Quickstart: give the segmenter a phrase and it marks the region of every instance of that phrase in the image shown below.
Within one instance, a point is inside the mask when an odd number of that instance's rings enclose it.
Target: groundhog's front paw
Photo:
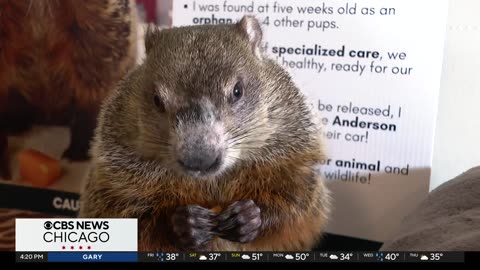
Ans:
[[[258,236],[262,222],[260,214],[261,214],[260,208],[251,200],[244,200],[242,201],[238,201],[229,206],[225,211],[220,214],[217,218],[218,225],[217,230],[221,238],[236,242],[245,243],[253,241]]]
[[[172,218],[173,230],[177,236],[179,247],[188,250],[196,250],[204,248],[215,234],[212,229],[217,225],[214,222],[215,215],[211,210],[195,205],[186,206],[177,208]]]

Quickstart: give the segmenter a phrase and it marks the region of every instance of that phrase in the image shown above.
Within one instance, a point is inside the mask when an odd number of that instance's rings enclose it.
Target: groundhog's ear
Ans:
[[[146,27],[144,39],[145,45],[145,51],[147,55],[155,45],[157,40],[160,35],[160,30],[157,25],[152,24],[148,24],[148,26]]]
[[[259,21],[253,16],[247,15],[242,18],[237,24],[237,28],[244,34],[247,39],[252,50],[258,58],[261,58],[261,46],[263,34]]]

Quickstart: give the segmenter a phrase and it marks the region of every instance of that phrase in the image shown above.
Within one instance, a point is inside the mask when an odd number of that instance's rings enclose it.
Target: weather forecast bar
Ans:
[[[143,262],[158,263],[181,262],[292,262],[372,262],[440,262],[463,263],[465,260],[465,254],[461,252],[289,252],[280,253],[276,252],[202,252],[178,253],[148,252],[80,252],[16,252],[16,262]]]

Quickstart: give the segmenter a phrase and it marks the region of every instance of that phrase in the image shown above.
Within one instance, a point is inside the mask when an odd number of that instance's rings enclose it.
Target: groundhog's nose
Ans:
[[[206,172],[215,170],[219,168],[221,164],[222,159],[221,154],[215,151],[209,151],[207,152],[203,151],[198,151],[184,156],[178,159],[178,162],[183,169],[190,171],[199,171]]]

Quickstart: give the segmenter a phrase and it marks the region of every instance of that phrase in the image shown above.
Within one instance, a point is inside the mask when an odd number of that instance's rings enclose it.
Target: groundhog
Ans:
[[[318,125],[304,97],[287,72],[280,65],[268,58],[262,48],[262,28],[255,17],[246,16],[232,24],[173,27],[165,30],[148,29],[145,38],[146,60],[120,82],[118,88],[103,104],[92,148],[92,165],[82,190],[79,217],[86,218],[137,218],[139,229],[138,251],[285,251],[313,249],[322,237],[330,211],[330,194],[315,167],[325,157]]]
[[[72,161],[84,161],[89,159],[88,152],[101,102],[114,86],[136,62],[136,15],[134,0],[66,0],[58,1],[36,0],[0,0],[0,178],[10,179],[9,163],[12,157],[7,157],[7,136],[25,134],[33,125],[60,126],[69,126],[71,132],[70,145],[65,151],[62,157]]]

